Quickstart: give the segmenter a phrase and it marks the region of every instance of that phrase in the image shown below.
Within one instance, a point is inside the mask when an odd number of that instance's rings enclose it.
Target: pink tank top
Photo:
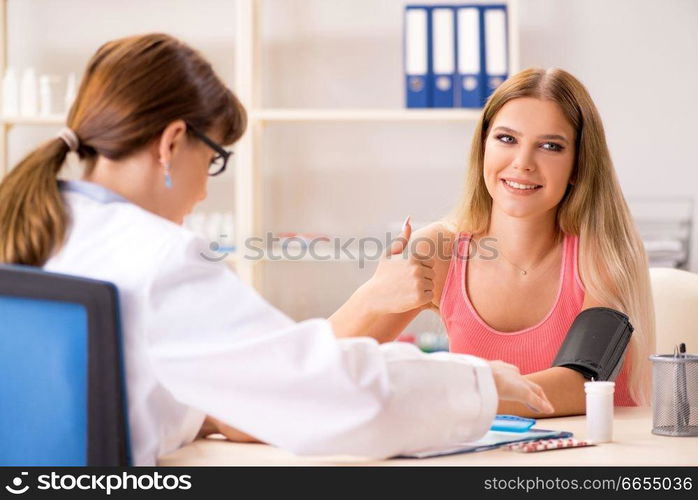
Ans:
[[[585,292],[577,271],[578,237],[574,235],[565,235],[563,245],[563,251],[558,292],[553,307],[538,324],[515,332],[501,332],[490,327],[479,315],[470,301],[465,287],[470,236],[462,232],[457,243],[457,250],[451,260],[440,303],[440,312],[448,334],[451,352],[470,354],[490,360],[501,360],[518,366],[522,375],[550,368],[555,357],[572,323],[581,310]],[[616,380],[615,401],[616,406],[636,406],[628,392],[627,379],[628,361]]]

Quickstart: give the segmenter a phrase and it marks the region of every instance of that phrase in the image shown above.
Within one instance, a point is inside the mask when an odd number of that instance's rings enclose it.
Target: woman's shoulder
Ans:
[[[203,266],[208,263],[202,255],[209,249],[190,232],[180,226],[129,203],[97,203],[76,194],[68,198],[70,214],[70,224],[66,239],[61,247],[43,267],[48,270],[113,282],[124,296],[140,297],[157,276],[168,274],[173,278],[169,282],[186,282],[186,273],[197,266]]]
[[[100,230],[107,232],[111,232],[122,241],[138,243],[138,248],[150,244],[157,244],[165,238],[175,238],[183,236],[186,230],[180,226],[133,203],[125,201],[117,201],[104,203],[78,193],[66,192],[64,196],[73,221],[77,225],[84,226],[91,231]]]
[[[452,223],[445,221],[438,221],[432,223],[417,230],[412,235],[411,242],[415,251],[423,255],[428,255],[441,261],[450,260],[454,243],[458,237],[458,233]]]
[[[443,289],[447,279],[452,257],[454,245],[458,239],[459,234],[453,225],[445,221],[437,221],[415,231],[411,238],[414,250],[422,255],[426,255],[433,258],[434,283],[434,297],[432,301],[434,308],[438,309],[440,302]]]
[[[91,248],[94,253],[106,253],[116,262],[129,262],[130,266],[141,266],[144,273],[149,274],[156,271],[168,257],[179,256],[181,260],[197,262],[206,258],[201,256],[211,252],[207,243],[182,226],[131,203],[124,202],[104,203],[96,203],[79,196],[69,200],[72,220],[70,242],[79,243],[78,246]],[[108,241],[110,245],[104,245],[104,241]],[[214,253],[213,258],[220,257]]]

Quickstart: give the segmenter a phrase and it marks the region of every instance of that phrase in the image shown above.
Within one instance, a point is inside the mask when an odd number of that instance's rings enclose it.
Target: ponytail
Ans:
[[[0,262],[10,264],[19,264],[42,267],[55,250],[59,248],[65,236],[68,216],[58,185],[58,175],[63,165],[69,149],[65,142],[58,137],[47,142],[26,156],[0,183]]]

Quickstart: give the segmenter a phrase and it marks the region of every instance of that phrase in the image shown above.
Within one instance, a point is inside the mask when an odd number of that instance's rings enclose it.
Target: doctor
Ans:
[[[230,154],[218,145],[234,143],[245,132],[245,110],[200,54],[168,35],[153,34],[116,40],[102,46],[89,63],[63,133],[27,155],[0,184],[0,258],[1,262],[40,266],[46,270],[110,281],[119,288],[122,311],[129,414],[134,464],[147,465],[196,438],[207,416],[268,443],[302,454],[350,454],[383,457],[480,437],[488,429],[500,398],[524,402],[542,412],[553,411],[540,388],[520,376],[517,369],[503,363],[490,363],[467,355],[425,354],[404,343],[379,344],[369,337],[337,340],[336,336],[355,335],[378,314],[406,311],[431,300],[430,262],[399,258],[382,260],[374,277],[357,291],[330,320],[316,319],[296,323],[269,305],[223,265],[201,258],[205,244],[180,226],[184,216],[205,196],[208,177],[224,171]],[[82,181],[56,182],[67,153],[76,151],[86,167]],[[395,275],[404,276],[408,266],[415,277],[394,290]]]

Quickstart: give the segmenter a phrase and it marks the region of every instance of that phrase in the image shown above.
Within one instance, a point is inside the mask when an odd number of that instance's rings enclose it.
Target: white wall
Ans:
[[[522,0],[520,10],[521,66],[560,66],[572,72],[587,85],[602,115],[614,161],[627,198],[697,196],[698,168],[695,151],[695,116],[698,112],[698,57],[698,1],[687,0]],[[274,231],[310,231],[341,235],[378,234],[394,227],[410,213],[415,220],[432,221],[448,210],[460,192],[473,124],[333,124],[273,125],[265,132],[264,173],[264,229]],[[403,0],[263,0],[263,105],[277,107],[402,107],[401,38]],[[9,0],[9,61],[12,65],[37,67],[37,71],[63,73],[81,68],[100,43],[117,36],[154,30],[174,33],[202,50],[230,83],[234,65],[234,2],[221,0],[122,0],[117,3],[86,0]],[[296,317],[331,313],[354,287],[370,275],[370,269],[358,270],[351,264],[316,264],[270,263],[266,278],[269,299]],[[17,128],[11,135],[11,158],[17,160],[38,138],[54,131]],[[215,179],[205,208],[232,208],[232,178]],[[694,256],[692,268],[698,271],[698,256]]]
[[[658,2],[647,0],[593,0],[577,1],[525,0],[522,9],[522,65],[557,66],[564,67],[580,78],[588,88],[603,118],[611,153],[625,194],[630,201],[651,198],[694,198],[693,220],[698,221],[698,157],[695,151],[695,117],[698,111],[698,3],[694,0],[674,0]],[[694,223],[690,270],[698,272],[698,229]]]

